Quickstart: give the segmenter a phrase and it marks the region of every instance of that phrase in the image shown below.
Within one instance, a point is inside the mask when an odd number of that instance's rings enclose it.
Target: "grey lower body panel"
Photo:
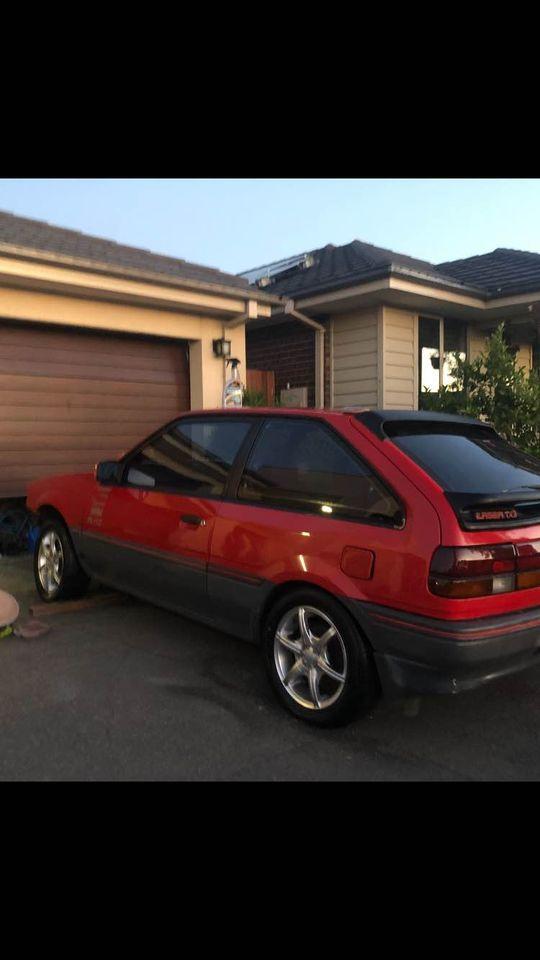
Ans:
[[[388,696],[395,696],[443,693],[455,693],[476,687],[495,679],[540,663],[540,607],[502,616],[455,622],[438,620],[357,601],[348,601],[347,605],[371,644],[383,691]]]
[[[192,618],[249,641],[257,641],[260,611],[273,586],[270,582],[214,564],[208,564],[202,559],[187,558],[164,551],[152,550],[105,536],[82,534],[73,529],[69,529],[80,564],[86,572],[100,582],[157,605]]]

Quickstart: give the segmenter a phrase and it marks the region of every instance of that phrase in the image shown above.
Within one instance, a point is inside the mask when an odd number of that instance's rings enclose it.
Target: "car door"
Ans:
[[[252,635],[254,619],[272,588],[280,582],[303,580],[331,589],[341,575],[340,562],[344,546],[353,545],[359,558],[370,565],[374,543],[404,524],[400,506],[392,493],[347,442],[320,419],[279,414],[265,419],[246,459],[235,493],[218,506],[212,543],[208,579],[209,599],[226,611],[229,621],[224,628],[246,636]]]
[[[109,485],[97,485],[86,515],[82,521],[81,546],[83,561],[90,572],[109,584],[161,605],[183,612],[204,615],[207,585],[206,579],[209,549],[218,504],[223,494],[235,456],[250,428],[249,421],[234,417],[199,417],[183,417],[151,437],[123,461],[120,482]]]

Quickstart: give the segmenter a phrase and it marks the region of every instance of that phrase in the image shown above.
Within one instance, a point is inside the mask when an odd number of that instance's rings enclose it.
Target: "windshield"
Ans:
[[[458,493],[500,494],[528,490],[540,490],[540,460],[521,451],[501,438],[493,429],[455,424],[450,425],[425,422],[421,424],[401,423],[387,424],[387,433],[395,444],[413,459],[447,491]]]

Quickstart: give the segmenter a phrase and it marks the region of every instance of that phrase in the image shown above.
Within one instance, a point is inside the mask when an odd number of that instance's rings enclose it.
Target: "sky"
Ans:
[[[358,239],[435,263],[484,253],[501,246],[540,252],[540,179],[212,179],[200,179],[0,179],[0,210],[11,212],[235,273],[332,243],[338,245]]]

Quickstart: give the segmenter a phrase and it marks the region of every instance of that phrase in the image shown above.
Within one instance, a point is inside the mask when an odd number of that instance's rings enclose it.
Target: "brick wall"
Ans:
[[[253,330],[246,329],[246,349],[247,367],[251,369],[274,370],[276,379],[276,393],[279,398],[280,389],[285,389],[289,383],[291,388],[308,386],[308,406],[314,406],[315,400],[315,331],[306,325],[296,321],[287,322]]]

